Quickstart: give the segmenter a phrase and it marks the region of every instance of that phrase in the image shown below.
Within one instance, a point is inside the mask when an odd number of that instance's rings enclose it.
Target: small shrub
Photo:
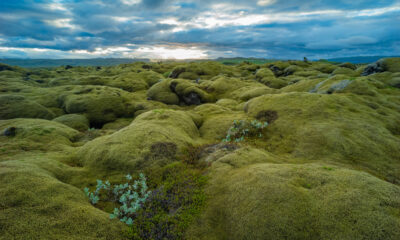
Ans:
[[[276,120],[278,119],[278,113],[276,111],[272,110],[264,110],[257,113],[256,119],[260,121],[265,121],[271,124]]]
[[[191,166],[179,162],[175,162],[162,168],[151,170],[151,178],[153,182],[148,183],[155,188],[143,206],[135,215],[136,218],[128,232],[129,239],[139,240],[152,239],[156,240],[173,239],[185,239],[185,234],[186,230],[192,222],[200,213],[206,200],[206,196],[203,190],[207,180],[202,171]]]
[[[84,190],[90,201],[94,206],[101,200],[100,195],[104,197],[103,201],[119,203],[119,207],[114,209],[113,213],[109,214],[111,219],[117,218],[121,220],[120,221],[132,226],[135,214],[142,206],[144,204],[151,193],[148,189],[145,176],[142,174],[139,175],[139,180],[135,180],[132,185],[128,182],[132,180],[132,176],[128,174],[125,178],[129,181],[124,184],[115,185],[112,187],[108,180],[104,184],[102,180],[97,180],[97,184],[96,188],[94,192],[90,192],[88,187],[84,189]]]
[[[230,127],[225,138],[221,141],[226,142],[239,142],[244,141],[245,138],[250,137],[256,137],[254,136],[262,137],[263,135],[263,130],[268,126],[268,122],[261,122],[257,120],[248,121],[246,120],[234,120],[233,125],[234,126]]]

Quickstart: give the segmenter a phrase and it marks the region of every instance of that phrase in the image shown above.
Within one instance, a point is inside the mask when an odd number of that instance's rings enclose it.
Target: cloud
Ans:
[[[208,0],[102,0],[17,0],[13,1],[0,1],[0,48],[0,57],[14,56],[31,57],[42,56],[62,57],[131,56],[168,58],[173,57],[192,56],[196,58],[227,56],[237,56],[281,58],[300,58],[304,55],[315,57],[334,56],[344,56],[354,54],[372,55],[385,53],[400,54],[396,43],[400,42],[400,26],[395,23],[400,22],[400,4],[394,0],[356,0],[352,1],[342,0],[333,1],[321,0],[300,1],[296,0],[250,0],[246,1],[232,0],[222,0],[217,2]]]
[[[277,0],[259,0],[257,3],[257,5],[262,6],[266,6],[274,4],[276,1]]]

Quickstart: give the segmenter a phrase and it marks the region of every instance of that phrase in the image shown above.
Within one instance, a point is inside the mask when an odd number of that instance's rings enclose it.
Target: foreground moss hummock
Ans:
[[[339,239],[400,239],[400,217],[400,58],[382,59],[373,65],[336,64],[325,62],[279,61],[260,64],[244,63],[228,66],[215,62],[195,62],[135,63],[103,68],[82,67],[42,69],[2,68],[0,77],[0,239]],[[114,207],[106,204],[91,205],[83,192],[85,186],[92,188],[97,179],[109,179],[112,184],[119,183],[128,172],[135,175],[143,171],[148,178],[150,190],[155,193],[134,217],[132,226],[108,218]],[[229,132],[234,134],[237,129],[230,129],[235,121],[266,122],[261,134],[249,134],[239,142],[223,142]],[[239,131],[247,131],[244,124]]]

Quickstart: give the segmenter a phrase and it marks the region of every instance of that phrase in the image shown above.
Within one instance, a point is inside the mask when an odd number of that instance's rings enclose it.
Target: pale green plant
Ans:
[[[140,209],[147,199],[151,193],[148,189],[145,174],[139,173],[139,179],[134,181],[133,184],[128,183],[133,179],[131,175],[126,175],[127,183],[123,184],[115,185],[111,187],[109,181],[104,182],[104,184],[102,180],[97,180],[97,184],[96,188],[94,192],[90,192],[88,188],[85,188],[84,190],[90,201],[95,206],[100,200],[104,201],[109,201],[118,203],[120,206],[114,209],[113,213],[109,214],[111,219],[117,218],[121,220],[120,221],[130,225],[133,223],[134,214]],[[105,199],[100,199],[100,194],[103,189]]]
[[[229,128],[226,137],[221,141],[226,142],[239,142],[244,141],[246,137],[251,137],[255,136],[262,137],[263,135],[263,130],[268,126],[268,122],[261,122],[257,120],[248,121],[246,120],[234,120],[233,124],[234,125]]]

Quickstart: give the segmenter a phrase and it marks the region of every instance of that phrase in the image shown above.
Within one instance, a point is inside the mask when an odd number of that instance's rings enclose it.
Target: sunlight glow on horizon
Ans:
[[[178,48],[155,47],[154,47],[142,47],[136,50],[136,52],[140,54],[144,54],[149,56],[153,56],[150,58],[157,59],[175,59],[179,60],[188,59],[203,59],[208,57],[205,50],[202,50],[195,47],[185,48],[180,47]]]
[[[134,49],[123,47],[96,48],[92,51],[80,49],[67,51],[63,51],[43,48],[29,48],[7,47],[0,47],[0,53],[10,51],[21,51],[26,52],[28,58],[35,58],[38,53],[47,53],[49,58],[53,55],[62,54],[62,58],[77,58],[82,59],[104,57],[110,57],[117,55],[129,58],[140,58],[173,60],[196,59],[206,59],[210,57],[207,53],[207,50],[201,49],[197,47],[186,47],[178,46],[180,47],[162,46],[147,46]]]

